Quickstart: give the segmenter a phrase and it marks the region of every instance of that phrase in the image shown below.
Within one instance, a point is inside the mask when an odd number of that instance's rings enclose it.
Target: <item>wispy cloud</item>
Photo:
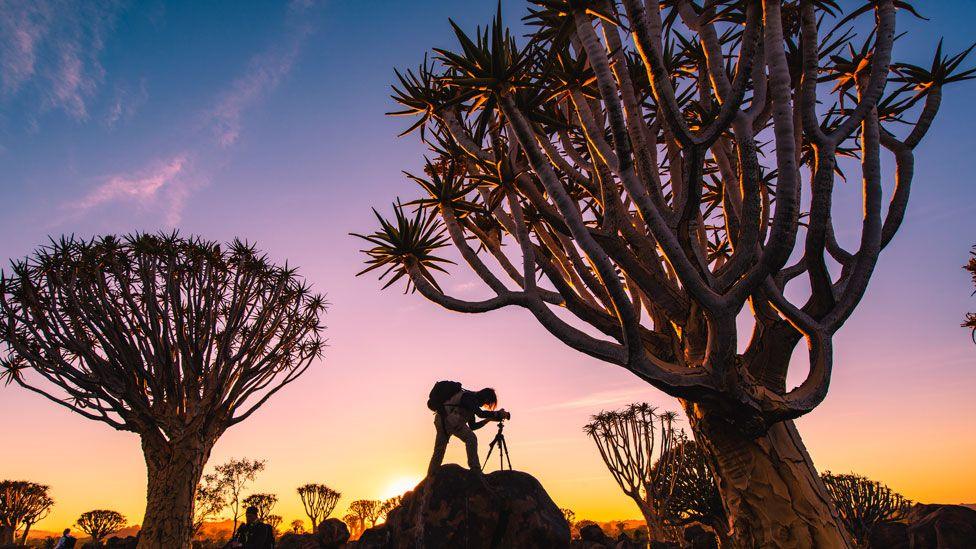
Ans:
[[[557,410],[585,408],[594,410],[609,407],[621,406],[647,398],[649,390],[641,388],[625,388],[599,391],[583,395],[573,399],[539,407],[535,410]]]
[[[227,91],[220,96],[215,107],[207,115],[206,124],[210,126],[217,144],[222,147],[227,147],[236,143],[240,137],[242,125],[242,117],[245,111],[273,91],[291,71],[305,41],[313,33],[313,27],[309,22],[305,13],[316,4],[311,0],[294,0],[289,4],[285,25],[285,38],[281,43],[264,52],[258,54],[251,59],[244,74],[235,80]]]
[[[190,163],[186,154],[181,154],[154,162],[149,168],[133,173],[116,174],[105,178],[85,196],[67,206],[78,213],[84,213],[95,208],[111,203],[123,203],[132,204],[145,209],[154,209],[162,212],[166,225],[175,226],[180,222],[183,209],[187,198],[197,185],[188,170]]]
[[[105,126],[111,129],[132,119],[137,111],[142,107],[148,99],[148,91],[146,79],[142,78],[137,87],[133,87],[121,85],[116,86],[112,102],[105,116]]]
[[[95,95],[105,73],[99,58],[104,46],[105,35],[112,29],[121,5],[116,1],[93,2],[70,2],[63,0],[40,1],[34,0],[3,0],[0,4],[0,92],[7,98],[23,93],[31,93],[40,99],[40,110],[60,109],[76,120],[88,119],[88,103]]]

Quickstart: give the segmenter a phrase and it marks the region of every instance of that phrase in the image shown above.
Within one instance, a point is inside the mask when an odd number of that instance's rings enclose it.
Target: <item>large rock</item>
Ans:
[[[538,481],[530,475],[516,471],[496,471],[485,476],[490,492],[475,474],[457,465],[444,465],[431,477],[426,478],[411,492],[405,494],[400,505],[389,513],[385,525],[366,531],[363,535],[370,547],[393,549],[421,547],[428,549],[465,547],[469,549],[510,548],[553,548],[568,547],[570,540],[569,526],[563,515]]]
[[[951,549],[976,547],[976,510],[959,505],[918,504],[911,509],[908,517],[909,521],[908,534],[910,546],[914,549]]]
[[[908,530],[909,526],[905,523],[901,522],[885,522],[876,525],[870,530],[867,540],[867,546],[872,549],[910,549]]]
[[[275,546],[279,549],[338,549],[345,546],[350,537],[349,529],[343,521],[331,517],[320,523],[315,534],[299,534],[289,533],[282,535]]]

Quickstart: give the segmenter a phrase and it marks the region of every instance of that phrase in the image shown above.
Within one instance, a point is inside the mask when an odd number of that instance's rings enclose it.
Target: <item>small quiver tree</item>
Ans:
[[[403,496],[399,495],[387,499],[383,501],[379,509],[379,516],[381,520],[386,521],[391,511],[396,508],[399,507],[402,502]]]
[[[193,532],[194,537],[199,534],[205,522],[214,518],[226,507],[226,497],[224,487],[216,473],[205,474],[198,485],[194,499]]]
[[[305,528],[303,520],[299,519],[294,519],[290,524],[290,532],[294,534],[302,534],[305,532]]]
[[[970,273],[973,285],[976,286],[976,246],[974,246],[973,251],[970,252],[970,258],[967,264],[962,267]],[[976,313],[967,313],[962,327],[970,329],[973,340],[976,343]],[[976,295],[976,290],[974,290],[973,295]]]
[[[0,545],[13,544],[15,532],[23,528],[20,540],[21,545],[25,544],[31,527],[48,515],[55,501],[49,495],[50,488],[44,485],[26,481],[15,481],[5,480],[0,482]]]
[[[92,542],[97,546],[101,544],[101,540],[126,526],[126,520],[125,516],[118,512],[113,510],[91,510],[80,515],[77,521],[77,526],[84,532],[92,538]]]
[[[845,525],[852,536],[860,545],[865,545],[873,529],[879,524],[904,520],[913,503],[881,483],[856,474],[834,474],[826,470],[822,476],[831,497],[838,510]]]
[[[969,51],[947,56],[939,46],[930,67],[893,62],[897,18],[914,16],[909,1],[737,0],[710,1],[536,0],[528,18],[530,35],[522,41],[504,27],[501,14],[471,37],[454,24],[459,48],[439,49],[415,71],[397,71],[393,97],[402,107],[395,115],[411,116],[433,155],[424,175],[410,175],[424,196],[395,210],[368,239],[367,266],[389,276],[387,286],[400,278],[428,299],[455,312],[482,313],[506,307],[526,308],[554,337],[580,352],[619,366],[681,401],[695,436],[715,474],[739,546],[849,546],[850,542],[792,420],[814,410],[826,397],[833,367],[832,340],[863,298],[882,249],[890,243],[905,216],[917,149],[938,112],[944,86],[974,77],[960,66]],[[484,300],[463,299],[447,294],[437,280],[446,264],[438,249],[450,244],[487,290]],[[834,180],[858,170],[861,177],[860,219],[841,220]],[[805,339],[809,366],[792,360],[793,350]],[[804,379],[793,388],[787,382],[792,365],[803,369]],[[882,170],[882,162],[893,158],[894,170]],[[740,331],[747,316],[753,327]]]
[[[253,506],[257,509],[259,520],[267,523],[278,500],[277,496],[273,494],[260,493],[250,495],[242,500],[242,507],[246,509]]]
[[[378,500],[369,500],[364,499],[353,501],[349,506],[349,510],[353,513],[358,516],[364,530],[366,527],[366,522],[369,521],[371,527],[375,527],[377,521],[380,516],[380,512],[382,503]]]
[[[634,403],[618,411],[603,412],[592,417],[592,421],[583,428],[595,443],[604,462],[623,492],[635,502],[644,517],[651,540],[660,541],[676,541],[674,533],[666,521],[665,511],[677,485],[675,472],[683,468],[684,453],[675,451],[687,438],[675,425],[677,415],[672,412],[658,413],[655,408],[645,403]]]
[[[264,470],[267,462],[263,460],[253,460],[246,458],[231,458],[226,462],[215,467],[215,473],[226,501],[226,505],[231,511],[233,523],[233,532],[236,533],[239,521],[244,512],[246,506],[242,506],[243,491],[250,483],[254,481],[258,473]]]
[[[720,495],[710,468],[701,449],[695,441],[685,438],[667,452],[675,454],[662,456],[655,464],[652,474],[660,479],[661,484],[669,487],[670,494],[666,499],[662,512],[665,522],[677,533],[685,526],[693,522],[699,522],[710,527],[717,535],[723,548],[728,541],[728,532],[729,526]]]
[[[309,517],[311,525],[310,531],[315,533],[320,523],[329,517],[334,510],[338,501],[341,497],[341,493],[330,488],[323,484],[317,484],[311,483],[296,488],[302,502],[306,515]]]
[[[275,393],[299,377],[322,352],[321,321],[325,303],[292,268],[275,266],[252,245],[237,240],[226,246],[194,237],[174,235],[137,234],[123,237],[107,236],[89,240],[63,238],[37,250],[30,257],[14,262],[0,282],[0,339],[4,345],[0,365],[3,377],[85,417],[140,435],[147,468],[147,504],[139,547],[188,548],[193,531],[193,507],[196,490],[213,445],[226,429],[245,420]]]

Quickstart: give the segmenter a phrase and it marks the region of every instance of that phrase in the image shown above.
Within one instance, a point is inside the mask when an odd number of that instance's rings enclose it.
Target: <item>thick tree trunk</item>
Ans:
[[[193,532],[193,510],[195,493],[212,446],[204,442],[201,437],[186,437],[180,442],[163,446],[142,440],[147,466],[147,505],[138,545],[138,549],[190,549]]]
[[[852,542],[837,513],[792,421],[777,423],[764,434],[754,438],[746,435],[719,415],[705,413],[701,407],[690,403],[684,403],[696,439],[705,453],[713,470],[729,519],[730,547],[755,549],[788,547],[828,549],[853,547]]]
[[[0,525],[0,545],[13,544],[13,541],[15,532],[13,528],[4,525]]]

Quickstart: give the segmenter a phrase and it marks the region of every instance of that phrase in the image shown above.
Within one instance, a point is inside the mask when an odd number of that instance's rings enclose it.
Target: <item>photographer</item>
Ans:
[[[465,443],[468,465],[471,471],[481,473],[477,436],[473,432],[491,421],[501,421],[510,419],[511,415],[503,409],[495,411],[497,404],[497,395],[493,389],[487,388],[476,391],[464,390],[458,382],[441,381],[435,384],[428,401],[428,408],[435,412],[434,422],[436,431],[434,450],[428,469],[428,476],[432,475],[441,465],[451,436],[455,436]]]

